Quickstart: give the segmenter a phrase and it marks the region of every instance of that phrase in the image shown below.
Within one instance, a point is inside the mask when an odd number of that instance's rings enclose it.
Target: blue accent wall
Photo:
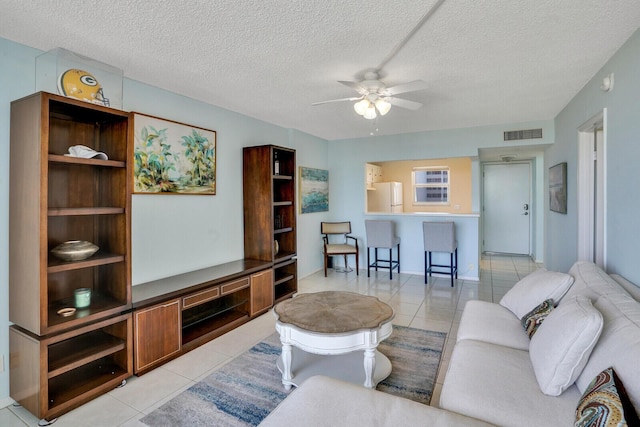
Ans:
[[[638,164],[640,157],[640,56],[640,32],[637,31],[592,78],[558,115],[555,120],[556,143],[545,152],[545,170],[558,163],[567,161],[568,167],[568,207],[566,216],[546,210],[545,236],[545,253],[546,265],[549,269],[567,271],[577,258],[578,223],[577,218],[578,128],[587,121],[606,108],[607,147],[606,178],[607,189],[606,218],[606,233],[607,271],[621,275],[636,284],[640,284],[640,270],[637,265],[640,252],[640,190],[638,186],[640,175]],[[605,92],[600,89],[602,78],[614,72],[614,86],[612,92]]]

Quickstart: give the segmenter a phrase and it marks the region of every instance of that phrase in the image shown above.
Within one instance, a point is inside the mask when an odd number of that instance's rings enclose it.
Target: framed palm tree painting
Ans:
[[[133,192],[152,194],[193,194],[216,195],[216,135],[215,131],[138,113],[133,113],[134,146],[133,151]]]

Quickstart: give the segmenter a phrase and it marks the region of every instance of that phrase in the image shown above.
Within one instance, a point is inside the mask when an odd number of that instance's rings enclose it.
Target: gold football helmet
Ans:
[[[104,96],[102,87],[94,76],[90,73],[86,71],[78,69],[69,69],[61,74],[58,81],[58,90],[62,95],[105,106],[109,106],[109,100]]]

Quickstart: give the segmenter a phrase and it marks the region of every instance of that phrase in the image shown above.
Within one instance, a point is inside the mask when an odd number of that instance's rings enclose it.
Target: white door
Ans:
[[[483,170],[483,220],[484,240],[483,251],[489,252],[530,255],[531,181],[530,163],[506,163],[504,164],[485,164]]]

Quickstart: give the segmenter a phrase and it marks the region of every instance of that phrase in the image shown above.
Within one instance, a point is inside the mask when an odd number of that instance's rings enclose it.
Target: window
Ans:
[[[449,186],[450,180],[448,167],[417,167],[412,169],[412,181],[414,197],[414,204],[418,205],[439,204],[449,204]]]

